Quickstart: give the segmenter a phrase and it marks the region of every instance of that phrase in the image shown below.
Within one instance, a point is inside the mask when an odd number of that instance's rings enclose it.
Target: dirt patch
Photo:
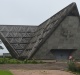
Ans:
[[[75,75],[73,74],[68,72],[57,70],[9,70],[15,75]]]
[[[62,70],[67,69],[67,64],[65,63],[48,63],[44,64],[0,64],[0,69],[4,69],[8,70],[12,69],[16,69],[19,70],[17,69],[30,70]]]

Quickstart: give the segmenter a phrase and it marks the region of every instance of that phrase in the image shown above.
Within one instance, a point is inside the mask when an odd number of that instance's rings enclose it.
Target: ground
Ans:
[[[65,71],[55,70],[9,70],[15,75],[75,75],[73,74]]]
[[[0,64],[0,69],[6,70],[10,70],[14,75],[74,75],[74,74],[67,72],[66,73],[67,67],[67,63],[62,63],[58,62],[60,63],[51,63],[37,64]]]
[[[67,63],[45,63],[43,64],[0,64],[0,69],[7,69],[5,70],[13,69],[17,69],[30,70],[62,70],[67,69]]]

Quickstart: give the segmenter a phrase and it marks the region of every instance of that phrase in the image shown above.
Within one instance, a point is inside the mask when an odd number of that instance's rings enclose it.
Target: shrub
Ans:
[[[28,60],[26,58],[23,62],[24,64],[28,63]]]
[[[2,58],[0,58],[0,64],[4,64],[4,59]]]
[[[68,70],[73,71],[73,72],[76,71],[76,67],[75,62],[71,61],[69,62],[68,63]]]
[[[71,70],[69,71],[80,73],[80,64],[76,62],[72,61],[71,61],[69,62],[68,63],[68,70]]]
[[[75,66],[76,64],[76,71],[80,73],[80,63],[76,63]]]
[[[43,63],[41,60],[40,62],[33,59],[34,60],[28,60],[26,59],[23,61],[17,59],[7,58],[0,58],[0,64],[36,64]]]
[[[33,64],[37,64],[38,62],[36,60],[32,60],[31,64],[32,63]]]

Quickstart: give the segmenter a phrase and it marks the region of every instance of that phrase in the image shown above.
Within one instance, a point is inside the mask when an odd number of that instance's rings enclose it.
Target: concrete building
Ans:
[[[72,3],[54,15],[38,26],[26,26],[22,25],[24,26],[19,25],[21,26],[15,25],[0,25],[0,39],[2,40],[6,47],[14,58],[21,59],[44,59],[48,60],[46,59],[53,60],[68,60],[69,56],[71,56],[71,55],[76,59],[80,59],[80,18],[79,13],[77,8],[76,3]]]
[[[11,57],[11,54],[9,53],[3,53],[3,55],[1,56],[6,57]]]

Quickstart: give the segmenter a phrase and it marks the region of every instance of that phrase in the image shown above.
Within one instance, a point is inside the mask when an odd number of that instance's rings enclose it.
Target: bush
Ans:
[[[19,60],[10,58],[0,58],[0,64],[35,64],[44,63],[41,61],[39,62],[35,60],[29,60],[25,59],[24,61]]]
[[[75,62],[71,61],[69,62],[68,63],[68,70],[73,71],[73,72],[76,71],[76,67]]]
[[[33,64],[37,64],[38,62],[36,60],[32,60],[31,64],[32,63]]]
[[[71,70],[69,71],[80,73],[80,64],[76,62],[71,61],[69,62],[68,63],[68,70]]]
[[[19,64],[23,62],[21,61],[16,59],[4,58],[0,58],[0,64]]]
[[[24,64],[28,63],[28,60],[26,58],[23,62]]]
[[[80,63],[76,63],[76,71],[80,73]]]
[[[4,64],[4,59],[2,58],[0,58],[0,64]]]

